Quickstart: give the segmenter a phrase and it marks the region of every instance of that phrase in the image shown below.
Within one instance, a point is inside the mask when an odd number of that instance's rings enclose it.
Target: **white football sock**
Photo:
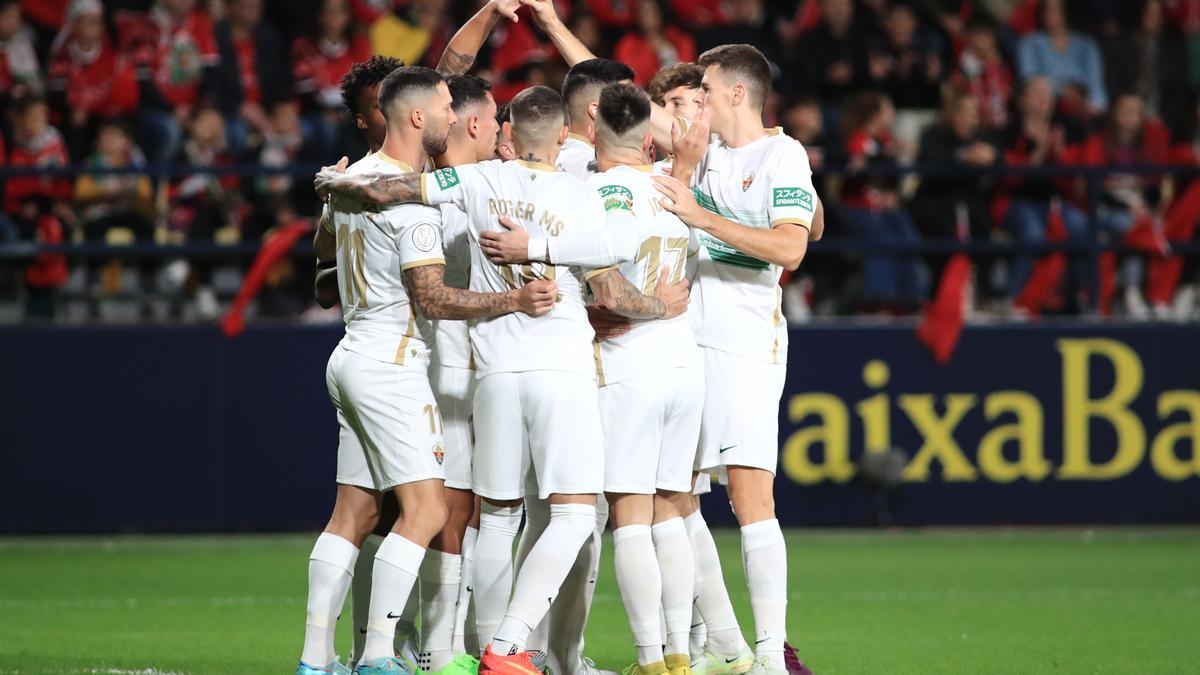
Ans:
[[[477,630],[480,641],[485,644],[493,638],[504,616],[512,590],[513,568],[512,545],[520,526],[522,509],[520,505],[510,507],[496,506],[484,501],[481,507],[481,521],[474,554],[474,571],[473,598],[475,603]]]
[[[395,634],[393,643],[396,654],[401,654],[406,646],[411,650],[415,651],[417,644],[417,632],[416,623],[420,606],[420,588],[418,584],[409,595],[408,600],[400,617],[396,623]]]
[[[391,533],[384,539],[375,558],[366,643],[360,661],[367,662],[395,656],[394,642],[397,624],[416,582],[421,564],[426,552],[425,548],[395,533]]]
[[[468,622],[468,616],[471,603],[473,559],[474,549],[479,532],[477,528],[468,526],[465,531],[462,543],[462,563],[461,576],[455,609],[452,643],[453,652],[460,654],[467,653],[478,655],[478,652],[467,647],[468,636],[472,637],[476,647],[478,641],[475,632],[474,620]]]
[[[688,654],[690,629],[693,610],[695,563],[690,539],[682,518],[673,518],[654,525],[652,529],[653,542],[662,580],[662,602],[666,633],[665,654]]]
[[[548,500],[538,498],[535,491],[524,498],[525,519],[518,544],[514,566],[515,573],[519,574],[525,559],[549,523],[550,512]],[[548,626],[552,617],[548,616],[534,628],[527,641],[527,649],[546,652],[548,657],[547,669],[556,673],[567,673],[549,651],[548,636]],[[486,645],[487,637],[480,637]]]
[[[649,525],[634,524],[618,528],[613,531],[615,567],[619,590],[633,636],[639,665],[643,666],[664,660],[661,640],[662,632],[659,617],[659,610],[663,588],[662,580]]]
[[[429,549],[421,565],[419,576],[420,582],[420,655],[418,665],[426,672],[439,671],[453,660],[453,640],[454,622],[457,598],[461,583],[462,556]]]
[[[493,642],[493,652],[501,654],[524,650],[530,631],[546,614],[583,544],[594,532],[595,506],[583,504],[552,504],[550,522],[530,552],[517,579],[511,602]]]
[[[362,655],[366,639],[368,614],[372,583],[374,558],[383,540],[382,536],[372,533],[363,542],[354,569],[351,588],[352,602],[352,624],[353,646],[348,663],[355,664]]]
[[[555,629],[548,632],[549,664],[560,664],[558,672],[571,673],[580,672],[584,665],[584,636],[595,592],[603,541],[603,535],[609,519],[609,508],[607,500],[600,498],[596,506],[595,529],[592,537],[585,541],[576,560],[564,581],[546,620],[542,621],[542,626],[551,625]]]
[[[696,511],[684,520],[691,540],[695,562],[695,586],[697,597],[696,602],[707,628],[707,647],[717,655],[734,655],[745,646],[724,581],[719,555],[710,531],[700,512]]]
[[[326,666],[336,658],[334,643],[334,630],[352,580],[354,567],[360,551],[348,540],[330,533],[322,533],[317,539],[310,555],[308,578],[307,614],[304,643],[301,660],[308,665],[318,667]]]
[[[689,638],[689,651],[691,655],[698,656],[702,654],[707,643],[707,628],[693,597],[691,628]]]
[[[768,658],[781,668],[785,667],[783,653],[786,631],[787,574],[786,546],[778,520],[772,519],[749,524],[741,528],[743,557],[756,633],[756,657]]]

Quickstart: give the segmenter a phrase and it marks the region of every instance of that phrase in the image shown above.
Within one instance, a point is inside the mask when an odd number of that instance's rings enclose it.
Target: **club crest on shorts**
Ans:
[[[747,191],[752,184],[756,176],[755,172],[751,172],[742,179],[742,189],[744,192]]]
[[[441,466],[444,462],[445,456],[445,448],[442,442],[436,442],[433,447],[433,455],[437,463]]]

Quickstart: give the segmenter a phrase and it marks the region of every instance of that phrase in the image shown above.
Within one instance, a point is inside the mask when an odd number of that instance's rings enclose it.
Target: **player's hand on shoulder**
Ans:
[[[339,175],[345,173],[349,164],[349,157],[343,156],[335,165],[325,166],[317,173],[314,179],[314,186],[319,196],[322,201],[327,201],[331,192],[328,188],[329,182]]]
[[[676,283],[669,283],[669,277],[671,270],[671,266],[664,266],[661,271],[656,286],[654,295],[666,305],[667,313],[663,318],[668,319],[681,315],[686,311],[690,300],[690,292],[687,279],[683,279]]]
[[[656,188],[663,196],[659,201],[664,209],[676,215],[687,225],[703,229],[702,217],[705,212],[699,205],[695,198],[692,189],[678,179],[671,176],[652,176]]]
[[[614,338],[629,332],[632,327],[632,321],[628,318],[612,311],[602,305],[589,303],[586,307],[589,322],[592,326],[597,338],[602,340]]]
[[[528,282],[516,291],[518,304],[520,311],[531,316],[539,316],[549,313],[554,307],[557,296],[557,284],[552,280],[539,279]]]
[[[480,234],[480,246],[490,261],[496,264],[518,264],[529,262],[528,246],[530,237],[527,231],[506,216],[500,216],[499,221],[503,231],[485,231]]]

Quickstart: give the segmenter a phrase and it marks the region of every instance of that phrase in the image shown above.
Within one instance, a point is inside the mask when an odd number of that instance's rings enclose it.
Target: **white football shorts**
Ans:
[[[692,471],[699,435],[704,399],[705,378],[702,368],[663,369],[601,387],[599,391],[605,450],[605,492],[654,495],[657,490],[690,493]]]
[[[604,486],[604,457],[596,379],[564,371],[540,370],[515,373],[492,373],[478,380],[474,401],[476,449],[472,467],[472,486],[475,493],[492,500],[511,500],[524,498],[526,473],[533,472],[539,498],[546,499],[552,494],[600,494]]]
[[[754,467],[776,473],[778,460],[778,417],[787,364],[772,364],[709,348],[702,348],[706,389],[699,450],[695,468],[701,470],[733,466]]]
[[[381,362],[345,349],[339,345],[333,352],[327,364],[326,377],[328,392],[336,410],[340,429],[336,479],[338,483],[382,491],[400,485],[423,480],[444,478],[445,447],[437,416],[437,405],[429,385],[424,365],[404,366]]]
[[[446,448],[444,468],[446,487],[467,490],[471,490],[471,470],[474,444],[473,415],[473,401],[476,385],[476,374],[473,369],[439,365],[436,360],[430,366],[430,384],[440,410],[443,427],[442,431]]]

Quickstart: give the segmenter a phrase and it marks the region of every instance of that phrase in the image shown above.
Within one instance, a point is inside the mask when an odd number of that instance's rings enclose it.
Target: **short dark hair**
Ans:
[[[554,90],[545,86],[534,86],[521,91],[509,104],[510,121],[517,132],[522,132],[526,129],[548,126],[559,128],[566,124],[567,115],[562,97]]]
[[[573,100],[586,89],[593,87],[600,87],[604,85],[634,79],[634,72],[629,66],[612,60],[600,58],[593,58],[578,63],[571,67],[564,79],[562,89],[562,97],[567,104],[571,106]]]
[[[704,72],[704,68],[694,63],[679,63],[659,70],[650,81],[647,86],[647,92],[651,100],[658,105],[664,105],[666,93],[678,87],[685,87],[691,89],[700,88]]]
[[[473,105],[486,103],[488,93],[492,91],[493,85],[484,79],[472,74],[463,74],[461,75],[454,75],[446,79],[447,84],[452,98],[452,108],[457,115]]]
[[[42,95],[36,92],[27,92],[14,100],[11,105],[14,113],[18,115],[22,115],[26,113],[33,107],[37,105],[46,105],[47,101]]]
[[[603,123],[606,127],[619,136],[645,123],[651,115],[650,99],[646,93],[638,87],[629,83],[616,83],[605,86],[600,95],[597,112],[597,120]]]
[[[764,55],[755,47],[745,44],[730,44],[716,47],[701,54],[698,61],[699,65],[705,68],[716,65],[720,67],[723,74],[731,75],[747,86],[751,101],[762,108],[771,89],[772,76],[770,67]]]
[[[394,70],[385,77],[379,88],[379,107],[385,119],[387,119],[389,107],[394,100],[419,92],[430,94],[436,91],[437,85],[445,81],[444,77],[434,69],[422,66],[405,66]]]
[[[353,64],[349,71],[343,76],[340,82],[341,97],[344,105],[352,114],[365,114],[365,111],[356,110],[357,103],[363,91],[379,84],[393,71],[404,66],[403,60],[382,56],[373,56],[366,61]]]

